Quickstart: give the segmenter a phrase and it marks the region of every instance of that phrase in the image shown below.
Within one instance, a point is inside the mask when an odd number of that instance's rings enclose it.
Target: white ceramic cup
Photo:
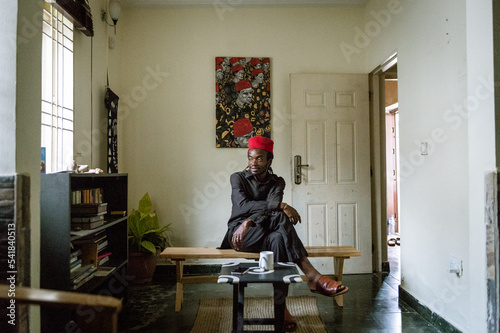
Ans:
[[[260,254],[259,262],[259,266],[263,271],[267,271],[275,269],[274,268],[274,255],[272,251],[261,251]]]

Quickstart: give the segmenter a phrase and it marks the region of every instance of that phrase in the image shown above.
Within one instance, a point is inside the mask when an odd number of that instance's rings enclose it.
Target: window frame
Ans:
[[[74,124],[74,31],[74,24],[53,6],[45,1],[43,10],[42,43],[42,82],[41,111],[41,146],[45,148],[45,172],[50,173],[67,170],[72,167],[73,158]]]

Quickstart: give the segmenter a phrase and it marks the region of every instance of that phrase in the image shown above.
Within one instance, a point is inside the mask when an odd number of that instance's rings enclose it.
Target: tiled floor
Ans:
[[[343,281],[351,290],[344,296],[344,308],[334,305],[332,299],[310,293],[305,283],[294,284],[290,285],[289,296],[308,295],[317,297],[317,303],[320,314],[328,332],[440,332],[411,308],[398,299],[399,269],[397,262],[399,255],[399,246],[389,247],[389,256],[391,261],[396,261],[391,264],[392,270],[391,274],[383,276],[377,274],[345,275]],[[195,320],[200,298],[215,297],[232,297],[232,286],[224,284],[193,284],[184,286],[184,301],[182,310],[178,313],[174,312],[175,290],[175,283],[171,278],[163,281],[154,281],[147,285],[132,287],[130,291],[131,296],[130,300],[124,307],[120,320],[122,332],[138,332],[145,333],[168,332],[189,333]],[[268,290],[251,284],[247,287],[246,295],[255,297],[272,295],[272,287]]]

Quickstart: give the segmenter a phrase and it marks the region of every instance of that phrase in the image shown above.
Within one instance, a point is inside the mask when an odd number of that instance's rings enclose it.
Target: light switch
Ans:
[[[421,156],[422,155],[428,155],[428,142],[421,142],[420,147]]]
[[[459,277],[461,277],[463,273],[463,261],[460,259],[453,256],[450,256],[449,261],[449,265],[448,269],[450,273],[454,273]]]

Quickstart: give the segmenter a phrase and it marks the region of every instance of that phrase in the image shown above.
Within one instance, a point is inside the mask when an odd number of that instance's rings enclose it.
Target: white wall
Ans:
[[[231,208],[230,199],[229,176],[232,172],[242,170],[246,165],[246,149],[215,149],[215,73],[214,64],[216,56],[241,56],[270,57],[272,69],[272,136],[275,141],[274,171],[291,184],[289,74],[303,72],[362,72],[364,63],[364,51],[356,60],[348,62],[339,46],[340,41],[353,38],[355,25],[363,25],[363,8],[305,7],[234,7],[224,12],[217,12],[213,6],[175,7],[124,8],[118,22],[116,48],[110,52],[111,75],[116,78],[114,85],[119,96],[119,171],[129,173],[129,208],[136,208],[139,200],[145,192],[149,192],[162,224],[171,223],[175,231],[171,237],[175,246],[218,246],[225,232]],[[286,200],[290,200],[290,184],[285,191]]]
[[[5,6],[5,10],[0,13],[0,44],[7,46],[0,49],[0,71],[2,79],[0,82],[0,119],[2,119],[0,126],[1,140],[3,144],[0,145],[0,174],[5,175],[12,175],[15,171],[15,115],[16,69],[16,42],[17,13],[18,9],[17,2],[8,2]]]
[[[41,89],[40,85],[41,79],[41,43],[42,37],[41,30],[43,1],[20,0],[18,3],[16,40],[14,40],[17,60],[13,65],[16,71],[15,84],[15,141],[6,141],[7,146],[15,150],[15,173],[23,173],[30,175],[31,189],[30,204],[31,252],[31,286],[39,287],[40,255],[40,207],[39,203],[40,193],[40,158],[41,136]],[[32,331],[37,331],[39,326],[39,311],[32,308],[30,318],[30,326]]]
[[[494,109],[491,101],[493,96],[477,77],[493,72],[491,57],[492,49],[491,23],[491,2],[482,1],[481,11],[464,1],[370,1],[366,9],[366,25],[378,23],[379,30],[371,29],[371,44],[366,47],[368,70],[375,68],[394,51],[398,52],[398,81],[400,121],[401,191],[401,253],[402,287],[422,303],[460,329],[469,332],[485,332],[486,318],[485,229],[483,220],[484,200],[484,175],[494,167]],[[460,278],[447,271],[450,256],[463,259],[464,275]],[[487,97],[479,100],[481,113],[466,112],[466,105],[474,107],[477,86]],[[428,141],[432,149],[427,157],[418,153],[418,143]],[[479,22],[486,22],[485,31],[480,26]],[[485,38],[474,40],[486,31]]]
[[[468,116],[467,123],[469,134],[468,138],[469,162],[469,258],[470,266],[469,270],[470,286],[480,286],[480,296],[485,296],[486,259],[485,248],[486,241],[485,222],[485,187],[484,181],[486,173],[496,171],[495,120],[493,49],[493,29],[492,2],[487,0],[478,1],[466,0],[467,42],[467,92]],[[467,328],[484,327],[486,307],[485,301],[479,306],[470,301],[470,321]]]

